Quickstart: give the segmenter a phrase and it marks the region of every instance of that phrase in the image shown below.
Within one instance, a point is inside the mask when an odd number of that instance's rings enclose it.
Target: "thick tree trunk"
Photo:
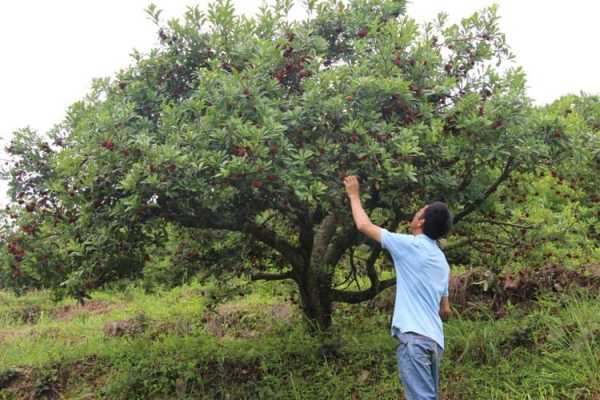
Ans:
[[[326,331],[331,326],[332,316],[332,283],[335,266],[328,265],[326,259],[326,253],[331,240],[335,233],[336,229],[336,222],[334,214],[330,214],[323,219],[314,236],[311,247],[310,256],[305,265],[301,275],[297,281],[298,283],[303,310],[306,316],[312,331]]]
[[[301,301],[301,306],[306,317],[310,330],[315,333],[328,330],[331,325],[332,319],[332,305],[330,284],[327,282],[319,282],[319,280],[309,276],[304,280],[298,282]]]

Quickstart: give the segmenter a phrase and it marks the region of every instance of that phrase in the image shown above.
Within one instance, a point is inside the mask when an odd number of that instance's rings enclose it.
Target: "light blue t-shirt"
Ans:
[[[443,324],[439,314],[441,298],[448,295],[449,267],[445,256],[435,241],[424,234],[415,235],[391,233],[385,229],[382,229],[381,238],[382,247],[389,252],[393,260],[396,272],[396,295],[391,329],[397,328],[401,332],[414,332],[433,339],[440,347],[444,348]]]

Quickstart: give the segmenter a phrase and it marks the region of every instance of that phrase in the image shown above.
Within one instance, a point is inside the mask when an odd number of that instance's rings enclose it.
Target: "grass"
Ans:
[[[90,308],[78,308],[72,301],[52,302],[48,292],[33,292],[19,298],[0,292],[0,347],[0,399],[59,397],[74,399],[167,399],[398,399],[401,390],[396,368],[394,339],[389,337],[387,310],[378,311],[376,303],[336,307],[331,337],[321,340],[307,334],[295,306],[288,306],[289,288],[273,283],[259,284],[245,296],[232,299],[224,306],[214,308],[208,299],[212,288],[193,283],[176,289],[148,294],[135,286],[123,291],[94,292]],[[479,313],[477,319],[458,314],[445,326],[447,344],[442,369],[442,386],[445,399],[597,399],[600,394],[600,303],[587,293],[574,293],[560,297],[548,296],[527,310],[511,306],[506,317],[499,319]],[[134,323],[143,328],[118,336],[106,334],[106,325],[118,320]]]

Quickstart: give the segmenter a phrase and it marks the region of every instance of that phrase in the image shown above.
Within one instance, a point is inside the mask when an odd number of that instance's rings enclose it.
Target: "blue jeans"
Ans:
[[[403,384],[405,396],[406,400],[437,400],[439,388],[439,372],[443,351],[441,347],[434,341],[430,338],[409,332],[405,333],[401,333],[397,330],[396,335],[400,343],[396,350],[400,377]]]

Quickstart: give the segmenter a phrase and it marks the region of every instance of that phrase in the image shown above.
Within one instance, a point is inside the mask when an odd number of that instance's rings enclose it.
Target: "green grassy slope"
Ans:
[[[289,303],[287,289],[265,282],[248,295],[217,306],[207,303],[206,287],[194,284],[169,291],[147,294],[136,288],[119,291],[94,293],[93,298],[84,308],[71,301],[53,303],[46,292],[31,293],[20,298],[0,292],[0,399],[44,398],[93,399],[97,398],[124,399],[245,399],[401,399],[401,389],[395,365],[395,340],[388,335],[389,301],[378,301],[356,306],[338,306],[335,311],[334,338],[321,341],[305,333],[296,306]],[[597,399],[600,394],[600,303],[587,294],[572,294],[568,296],[542,299],[526,310],[509,306],[507,316],[497,320],[480,313],[476,320],[457,315],[446,324],[447,348],[443,363],[442,384],[445,399]]]

